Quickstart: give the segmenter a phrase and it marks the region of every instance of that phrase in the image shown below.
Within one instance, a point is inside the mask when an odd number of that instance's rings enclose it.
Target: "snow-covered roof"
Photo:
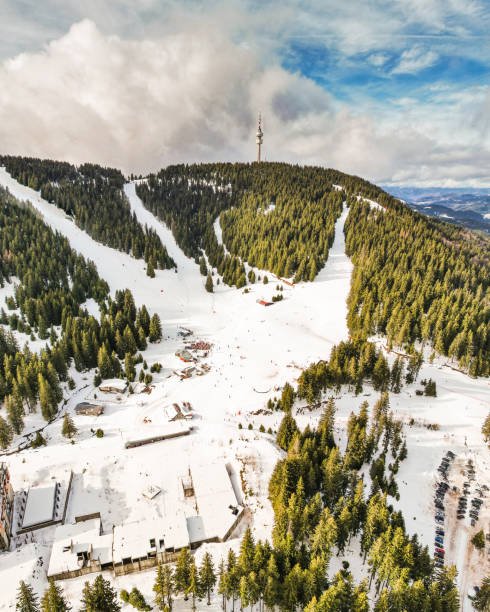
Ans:
[[[126,445],[131,444],[133,445],[142,444],[146,442],[162,440],[168,438],[175,437],[188,434],[192,428],[183,421],[176,421],[162,425],[160,424],[144,423],[125,433],[124,436],[124,442]]]
[[[150,553],[158,553],[170,548],[179,549],[189,545],[189,538],[187,530],[185,517],[180,511],[173,516],[151,521],[147,520],[137,521],[123,525],[115,526],[113,544],[113,564],[122,563],[123,559],[130,559],[134,560],[146,557]]]
[[[190,517],[188,525],[191,542],[197,542],[216,537],[222,540],[236,520],[237,515],[232,513],[234,508],[242,509],[238,504],[227,469],[223,462],[204,465],[196,464],[191,465],[191,471],[197,505],[199,512],[199,517]]]
[[[104,381],[98,388],[102,391],[105,389],[115,389],[119,392],[123,392],[126,388],[127,384],[125,380],[119,379],[109,379]]]
[[[23,518],[22,528],[30,527],[48,522],[54,520],[57,485],[54,484],[46,487],[37,487],[29,489],[27,499],[26,506]]]
[[[91,553],[93,560],[99,560],[101,564],[110,563],[112,559],[112,533],[101,534],[101,518],[95,518],[73,524],[60,525],[56,530],[48,570],[48,577],[80,569],[81,563],[78,553]]]

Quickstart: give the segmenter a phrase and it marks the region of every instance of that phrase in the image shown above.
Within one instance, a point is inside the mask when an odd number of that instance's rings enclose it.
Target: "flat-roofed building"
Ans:
[[[102,534],[102,525],[100,517],[71,524],[61,525],[56,530],[47,573],[48,577],[57,580],[66,579],[112,568],[112,549],[113,537],[112,533]]]

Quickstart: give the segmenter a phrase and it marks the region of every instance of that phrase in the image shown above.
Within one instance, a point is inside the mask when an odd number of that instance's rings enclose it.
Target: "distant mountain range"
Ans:
[[[405,201],[410,207],[426,215],[437,217],[445,221],[462,225],[471,229],[482,230],[490,234],[490,188],[427,188],[385,186],[383,188],[389,193],[398,198]]]

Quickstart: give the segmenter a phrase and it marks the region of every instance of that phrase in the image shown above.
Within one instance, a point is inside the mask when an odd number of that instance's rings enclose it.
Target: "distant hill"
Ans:
[[[403,200],[414,209],[426,215],[436,217],[448,222],[459,224],[474,230],[483,230],[490,234],[490,189],[476,188],[433,188],[399,187],[388,186],[383,188],[396,197]]]

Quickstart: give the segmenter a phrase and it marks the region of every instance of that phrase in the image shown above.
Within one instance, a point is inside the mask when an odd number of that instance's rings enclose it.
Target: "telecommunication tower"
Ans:
[[[257,156],[257,162],[261,162],[261,146],[263,143],[263,137],[262,124],[261,115],[259,112],[258,121],[258,127],[256,135],[256,141],[258,149]]]

